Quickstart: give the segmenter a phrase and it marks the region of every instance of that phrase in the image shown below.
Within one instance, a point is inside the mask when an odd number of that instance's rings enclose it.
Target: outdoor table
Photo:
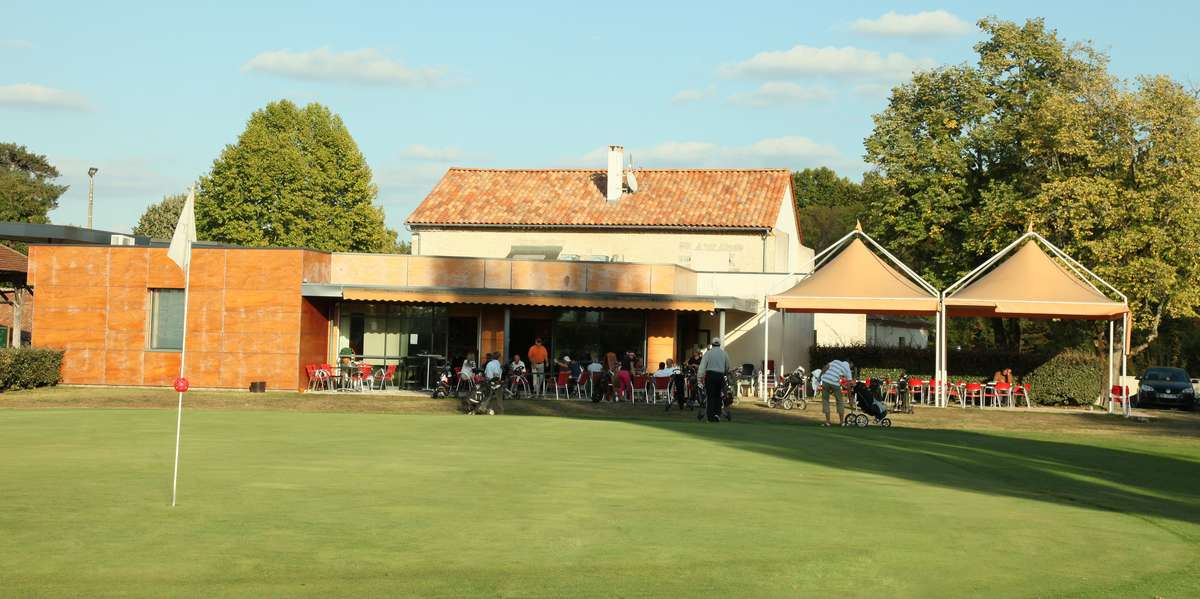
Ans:
[[[416,356],[425,358],[426,364],[426,376],[424,380],[424,384],[422,391],[428,392],[433,390],[431,386],[431,363],[433,359],[444,359],[444,356],[433,354],[419,354]]]

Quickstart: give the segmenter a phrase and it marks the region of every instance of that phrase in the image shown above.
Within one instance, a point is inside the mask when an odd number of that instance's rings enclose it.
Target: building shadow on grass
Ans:
[[[1194,524],[1200,523],[1200,462],[1141,451],[1104,447],[1097,444],[1048,441],[974,431],[906,428],[830,428],[790,426],[738,426],[739,422],[714,424],[637,420],[637,424],[696,436],[728,447],[847,471],[871,473],[955,489],[1174,520]]]

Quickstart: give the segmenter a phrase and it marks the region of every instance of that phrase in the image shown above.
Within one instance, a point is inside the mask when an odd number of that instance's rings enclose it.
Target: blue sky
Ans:
[[[989,14],[1015,20],[1041,16],[1067,40],[1089,40],[1111,55],[1113,71],[1123,77],[1162,72],[1191,85],[1200,84],[1194,41],[1200,6],[1183,2],[940,2],[751,2],[323,3],[242,1],[238,3],[21,3],[6,7],[0,30],[0,141],[13,141],[50,156],[71,187],[51,216],[55,224],[85,224],[87,169],[96,165],[96,227],[128,231],[148,204],[181,190],[208,170],[224,146],[235,141],[252,111],[277,98],[321,102],[342,116],[373,169],[389,225],[402,230],[402,222],[449,166],[515,167],[604,166],[602,147],[622,143],[644,167],[829,166],[853,178],[863,172],[862,143],[891,86],[915,68],[972,61],[976,19]]]

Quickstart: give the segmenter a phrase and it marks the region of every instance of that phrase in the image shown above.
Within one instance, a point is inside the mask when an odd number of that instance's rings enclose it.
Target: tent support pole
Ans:
[[[1108,359],[1107,374],[1108,384],[1107,386],[1109,398],[1107,404],[1107,412],[1111,414],[1114,410],[1112,388],[1113,390],[1113,379],[1114,353],[1113,349],[1114,337],[1115,320],[1108,321]]]
[[[1122,318],[1122,350],[1121,373],[1120,384],[1124,390],[1125,382],[1125,378],[1127,375],[1127,365],[1128,349],[1130,337],[1130,312],[1125,312]],[[1124,394],[1125,396],[1123,403],[1123,412],[1126,417],[1130,416],[1130,399],[1126,390]]]
[[[761,372],[762,384],[760,389],[761,393],[761,398],[765,403],[768,398],[768,391],[767,387],[768,379],[767,369],[769,364],[769,330],[771,310],[769,307],[764,311],[763,319],[764,337],[764,344],[763,348],[764,352]],[[766,298],[764,298],[764,305],[766,305]]]

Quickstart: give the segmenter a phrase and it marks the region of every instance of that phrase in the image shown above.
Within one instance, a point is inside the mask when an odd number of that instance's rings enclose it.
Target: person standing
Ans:
[[[490,414],[494,414],[493,410],[489,409],[490,403],[495,398],[497,402],[497,408],[500,413],[504,413],[503,404],[503,395],[504,391],[502,385],[494,385],[492,382],[503,377],[503,367],[500,361],[501,356],[500,352],[488,353],[488,361],[484,368],[485,386],[484,401],[478,410]]]
[[[849,381],[852,377],[852,364],[846,361],[838,360],[832,360],[824,368],[820,378],[821,382],[822,408],[826,421],[822,426],[831,426],[830,399],[831,392],[836,397],[836,407],[840,422],[844,417],[844,401],[841,394],[841,382],[845,380]]]
[[[721,338],[714,338],[711,343],[712,347],[703,354],[697,370],[702,373],[705,387],[706,407],[706,414],[708,422],[718,422],[721,414],[726,374],[729,368],[729,360],[727,355],[721,347]]]
[[[618,400],[627,400],[632,402],[632,393],[633,389],[632,378],[632,372],[635,360],[633,352],[625,352],[619,360],[619,368],[616,379],[617,383],[617,396]]]
[[[527,355],[529,359],[532,376],[532,381],[534,392],[540,395],[544,390],[544,376],[548,361],[548,351],[540,338],[535,338],[535,342],[528,350]]]

